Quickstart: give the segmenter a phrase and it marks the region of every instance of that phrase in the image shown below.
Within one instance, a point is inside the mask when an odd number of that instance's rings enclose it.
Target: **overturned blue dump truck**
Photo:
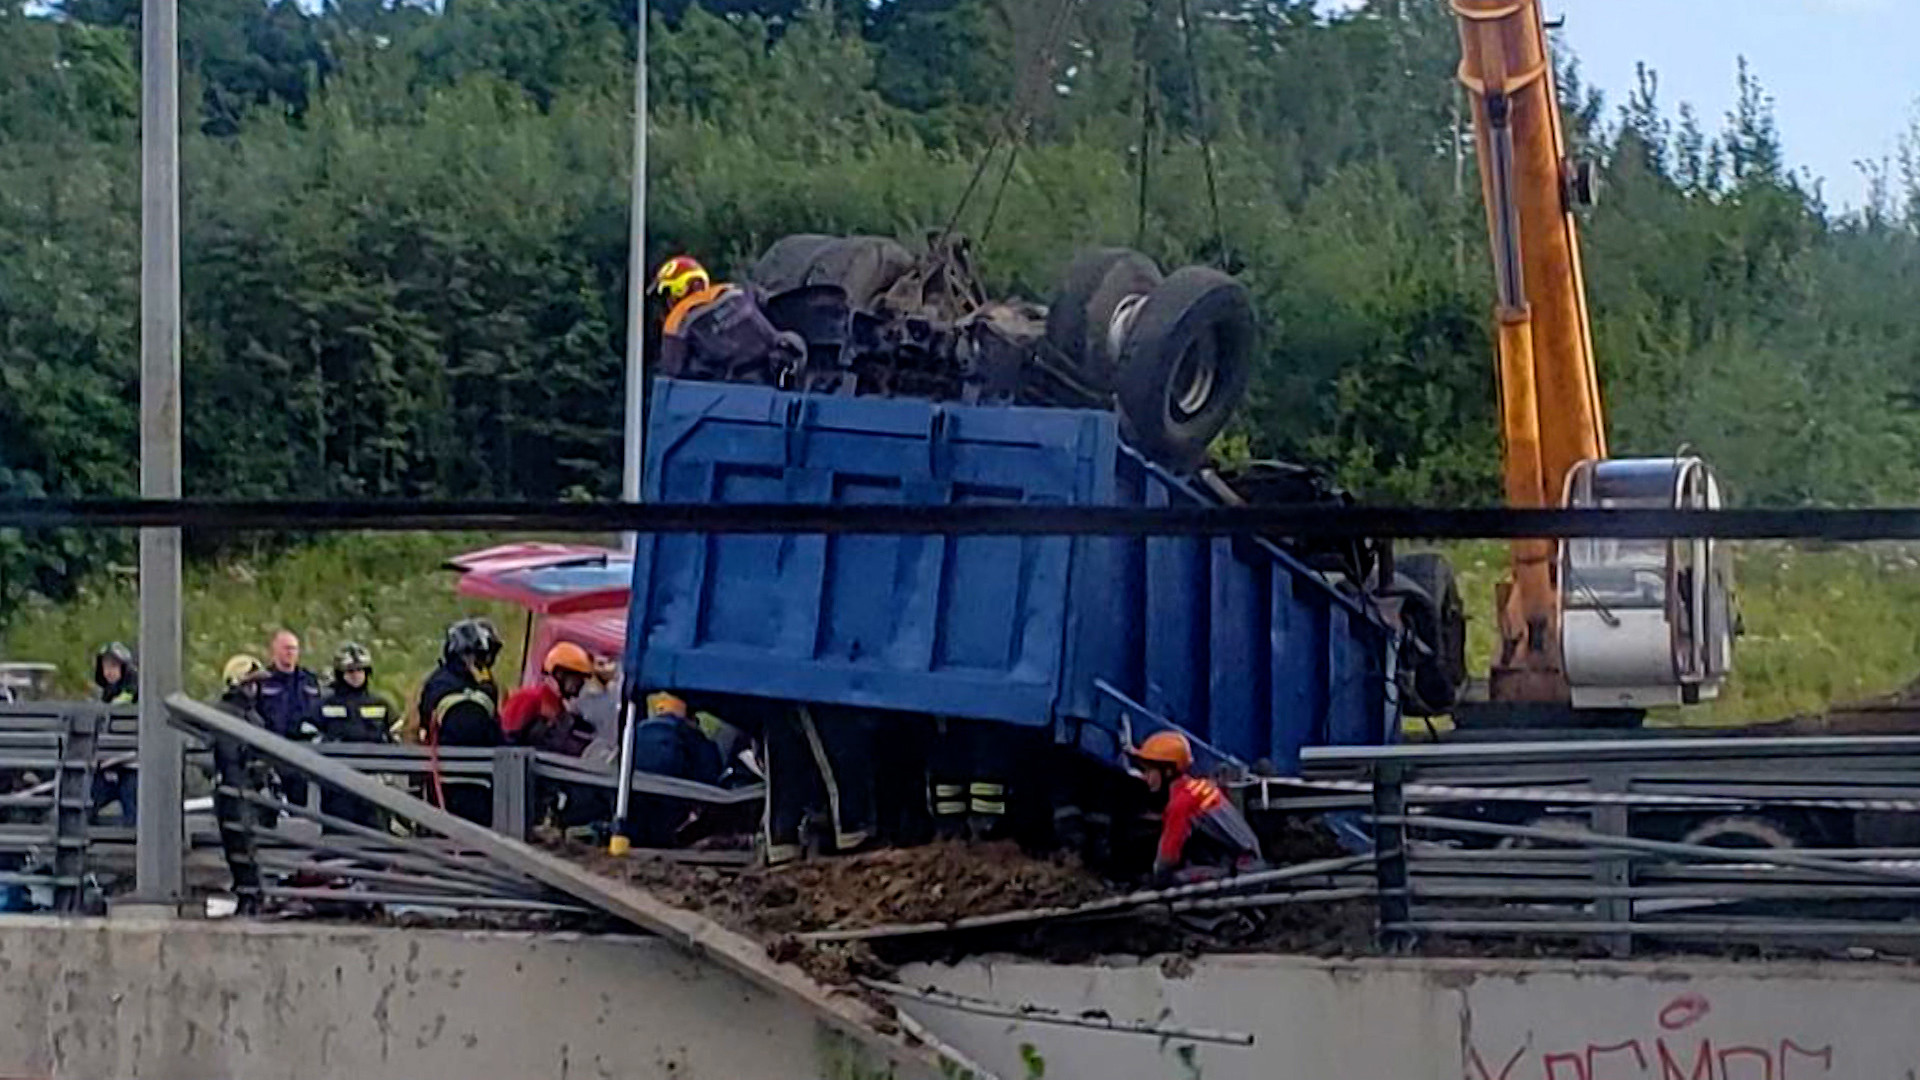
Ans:
[[[1038,798],[987,799],[985,813],[1016,813],[1043,831],[1047,802],[1055,820],[1130,821],[1144,787],[1112,783],[1127,747],[1166,727],[1189,735],[1202,770],[1288,776],[1307,746],[1380,744],[1396,737],[1402,715],[1444,712],[1464,680],[1464,624],[1449,570],[1433,556],[1396,560],[1378,543],[1311,544],[1284,537],[1200,538],[694,534],[643,537],[635,557],[625,669],[629,689],[672,689],[751,730],[821,724],[810,753],[824,762],[829,733],[866,747],[849,759],[911,815],[912,781],[969,760],[995,794],[1001,777]],[[987,297],[963,238],[941,233],[916,255],[889,238],[797,235],[775,242],[721,304],[697,295],[678,311],[651,388],[642,494],[646,502],[702,505],[1153,507],[1208,503],[1313,506],[1347,499],[1309,471],[1277,461],[1217,467],[1210,450],[1244,400],[1259,348],[1247,286],[1216,268],[1189,266],[1166,273],[1142,253],[1114,247],[1084,251],[1071,261],[1048,305]]]
[[[1192,736],[1201,762],[1291,773],[1304,746],[1379,743],[1395,737],[1400,721],[1396,666],[1400,639],[1378,606],[1359,589],[1343,587],[1274,543],[1256,539],[866,535],[692,535],[643,536],[635,560],[626,671],[638,685],[778,703],[804,703],[982,722],[1048,733],[1053,743],[1119,767],[1121,742],[1170,725]],[[648,502],[707,504],[1166,506],[1216,497],[1143,457],[1124,442],[1113,410],[988,405],[811,394],[759,386],[660,378],[653,383],[644,497]]]

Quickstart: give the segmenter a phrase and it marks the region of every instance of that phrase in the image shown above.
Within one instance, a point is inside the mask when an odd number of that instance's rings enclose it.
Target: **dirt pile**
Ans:
[[[616,860],[589,849],[575,848],[566,853],[596,870],[641,886],[669,903],[700,911],[729,925],[764,936],[790,935],[831,928],[859,928],[899,922],[942,922],[971,916],[1043,907],[1071,906],[1113,894],[1114,889],[1069,856],[1037,858],[1010,843],[981,844],[939,843],[916,848],[891,850],[806,862],[769,870],[687,866],[662,861]]]
[[[761,924],[769,929],[797,932],[830,927],[853,928],[892,923],[942,922],[972,916],[1047,907],[1073,906],[1111,894],[1110,888],[1070,857],[1034,858],[1012,843],[974,845],[941,843],[803,864],[790,869],[746,876],[745,882],[754,893]]]

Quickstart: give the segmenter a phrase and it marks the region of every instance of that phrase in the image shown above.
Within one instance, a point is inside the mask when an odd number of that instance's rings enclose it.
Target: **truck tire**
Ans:
[[[915,259],[904,246],[889,238],[873,236],[838,237],[819,234],[793,234],[773,243],[756,263],[748,279],[771,295],[811,285],[832,285],[846,292],[849,304],[857,308],[869,308],[915,265]]]
[[[873,236],[855,236],[836,239],[818,249],[810,263],[807,284],[835,284],[847,292],[848,302],[856,308],[871,310],[893,285],[916,265],[916,259],[904,246],[889,238]]]
[[[1439,715],[1454,707],[1467,680],[1465,610],[1452,566],[1444,556],[1436,553],[1417,553],[1396,558],[1396,576],[1421,590],[1427,602],[1408,604],[1409,628],[1433,653],[1420,659],[1413,671],[1414,688],[1421,704],[1431,711],[1426,715]]]
[[[1059,293],[1054,297],[1047,314],[1046,341],[1077,368],[1083,379],[1103,393],[1112,393],[1118,357],[1110,342],[1110,330],[1122,305],[1135,306],[1163,280],[1163,275],[1151,258],[1127,248],[1097,248],[1079,253],[1070,265]]]
[[[776,294],[809,285],[807,278],[816,258],[825,247],[835,242],[837,238],[822,234],[794,234],[779,239],[764,252],[748,274],[748,280],[769,294]]]
[[[1115,394],[1128,442],[1149,458],[1178,472],[1187,472],[1204,462],[1210,441],[1223,430],[1247,392],[1256,343],[1256,327],[1250,297],[1244,285],[1224,273],[1206,267],[1185,267],[1171,274],[1141,303],[1122,347],[1115,377]]]
[[[1726,815],[1706,820],[1688,831],[1681,839],[1682,843],[1718,848],[1741,849],[1788,849],[1800,846],[1794,837],[1778,824],[1761,817],[1746,815]]]

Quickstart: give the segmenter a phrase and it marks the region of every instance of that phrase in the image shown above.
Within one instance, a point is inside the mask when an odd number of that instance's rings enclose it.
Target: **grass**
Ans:
[[[342,641],[358,641],[374,653],[376,688],[397,702],[405,702],[437,661],[442,637],[448,624],[466,615],[491,617],[507,641],[501,665],[503,679],[517,672],[525,620],[513,606],[464,598],[455,592],[453,573],[438,569],[446,557],[498,542],[492,537],[458,534],[338,534],[308,545],[288,549],[236,552],[216,561],[188,565],[186,573],[185,673],[188,692],[202,697],[217,694],[221,666],[233,653],[250,652],[265,661],[267,640],[282,625],[301,636],[304,665],[327,678],[333,652]],[[91,695],[91,657],[101,644],[117,639],[134,646],[137,639],[136,592],[132,573],[105,576],[89,582],[73,602],[29,604],[0,634],[0,658],[57,663],[57,687],[66,695]]]
[[[243,552],[187,568],[187,689],[202,696],[216,692],[220,665],[236,651],[263,653],[269,635],[282,624],[302,635],[307,666],[324,673],[339,642],[356,639],[375,652],[377,688],[404,702],[435,662],[445,626],[466,614],[491,616],[508,641],[502,675],[516,673],[524,626],[516,608],[458,597],[451,574],[437,568],[450,555],[501,541],[497,537],[443,534],[342,534],[290,550]],[[1757,543],[1736,551],[1736,582],[1747,633],[1737,644],[1734,677],[1722,701],[1660,717],[1664,723],[1727,724],[1776,719],[1894,690],[1920,678],[1920,548],[1889,544],[1817,549]],[[137,638],[133,582],[128,574],[95,579],[70,604],[30,604],[0,635],[0,658],[50,661],[59,665],[58,687],[67,694],[87,695],[92,653],[102,642]],[[1507,564],[1503,545],[1476,542],[1445,547],[1458,573],[1469,616],[1471,670],[1484,675],[1496,646],[1492,593]]]
[[[1735,548],[1735,588],[1746,631],[1736,642],[1733,675],[1720,701],[1657,716],[1657,722],[1708,725],[1736,724],[1779,719],[1895,690],[1920,679],[1920,549],[1894,543],[1815,548],[1765,542]],[[1495,584],[1505,575],[1507,554],[1501,543],[1469,543],[1444,547],[1455,567],[1468,613],[1470,671],[1483,676],[1490,664],[1497,640],[1493,600]]]

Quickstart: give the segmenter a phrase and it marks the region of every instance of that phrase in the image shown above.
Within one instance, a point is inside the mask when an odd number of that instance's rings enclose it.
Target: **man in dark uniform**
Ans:
[[[503,646],[500,636],[489,620],[478,618],[461,620],[449,627],[443,646],[443,659],[422,688],[417,717],[422,740],[429,746],[500,747],[504,742],[499,716],[499,691],[491,670]],[[432,781],[431,800],[458,817],[483,825],[492,824],[492,795],[490,783],[483,778],[442,776],[437,766]]]
[[[131,648],[116,640],[104,646],[95,654],[93,678],[102,702],[111,706],[131,706],[137,702],[137,665]],[[109,805],[118,804],[120,824],[129,827],[137,825],[137,772],[130,766],[102,768],[96,772],[92,786],[93,815],[96,823],[102,810]]]
[[[320,734],[323,742],[385,744],[390,741],[390,728],[398,713],[390,701],[373,691],[370,683],[373,667],[370,651],[358,643],[348,642],[339,647],[333,659],[332,678],[328,694],[320,703]],[[323,787],[321,804],[323,813],[370,828],[381,828],[381,818],[377,808],[361,799]]]
[[[260,683],[257,709],[270,731],[285,738],[301,741],[317,739],[319,732],[319,707],[323,692],[318,676],[300,665],[301,645],[299,638],[289,630],[281,629],[271,639],[270,666]],[[308,799],[308,785],[305,777],[287,771],[279,776],[279,787],[284,800],[295,806],[305,807]]]
[[[634,736],[634,771],[710,785],[718,783],[723,768],[720,750],[689,713],[686,703],[675,695],[657,692],[646,700],[648,719],[637,726]],[[627,833],[639,847],[666,848],[676,846],[681,826],[687,821],[692,806],[684,800],[658,795],[636,793],[631,802]]]

